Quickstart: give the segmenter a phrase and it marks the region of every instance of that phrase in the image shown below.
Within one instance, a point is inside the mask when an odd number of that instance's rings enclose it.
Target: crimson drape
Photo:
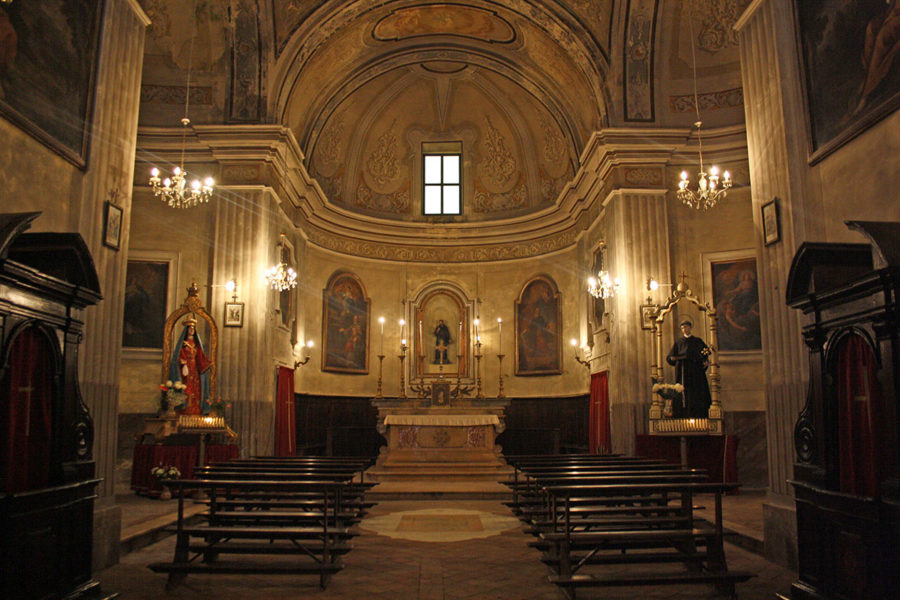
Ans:
[[[9,373],[5,383],[4,396],[9,399],[7,406],[0,408],[0,431],[4,437],[2,441],[3,455],[0,478],[6,480],[6,491],[13,493],[47,487],[49,483],[52,441],[52,384],[54,352],[49,340],[32,327],[23,331],[13,340],[10,351]]]
[[[877,450],[885,436],[879,435],[884,422],[876,377],[875,355],[862,336],[853,334],[847,337],[839,349],[837,371],[840,488],[842,492],[870,496],[877,495],[882,453]]]
[[[275,456],[294,456],[296,447],[296,427],[294,417],[294,397],[293,370],[285,367],[279,367],[278,372],[276,417]]]
[[[611,438],[609,416],[608,371],[591,374],[590,393],[590,449],[591,453],[607,454],[611,453]]]

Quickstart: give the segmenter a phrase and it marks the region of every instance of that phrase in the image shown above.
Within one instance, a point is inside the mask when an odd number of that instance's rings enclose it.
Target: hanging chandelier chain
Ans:
[[[710,166],[708,174],[704,170],[702,150],[702,120],[700,115],[697,77],[696,54],[693,21],[693,8],[694,0],[687,0],[688,6],[688,16],[692,66],[694,104],[696,119],[699,166],[697,190],[690,189],[690,180],[687,171],[682,171],[676,194],[678,199],[688,206],[700,210],[706,210],[713,207],[720,200],[725,198],[727,191],[732,185],[731,176],[727,170],[720,176],[716,165]]]
[[[194,179],[186,190],[185,179],[186,173],[184,168],[186,151],[186,144],[188,129],[190,125],[189,112],[193,53],[197,30],[197,0],[194,0],[191,13],[192,27],[190,32],[189,53],[186,82],[184,117],[180,120],[182,124],[180,162],[178,166],[173,168],[171,178],[160,179],[160,169],[155,167],[151,169],[150,185],[155,196],[166,202],[169,206],[177,208],[189,208],[207,202],[212,197],[214,182],[213,177],[208,177],[202,182]]]
[[[699,109],[699,101],[697,85],[696,53],[694,41],[693,16],[693,0],[688,0],[690,43],[692,58],[693,86],[696,120],[695,124],[697,128],[698,138],[698,151],[700,167],[700,171],[703,172],[702,143],[702,136],[701,131],[702,121]]]

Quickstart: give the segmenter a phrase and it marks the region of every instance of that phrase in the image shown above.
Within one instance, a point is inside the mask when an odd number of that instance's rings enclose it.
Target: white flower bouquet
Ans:
[[[163,414],[185,403],[185,395],[186,385],[179,381],[173,382],[169,380],[159,386],[161,393],[161,407]]]
[[[654,383],[652,387],[652,392],[657,394],[664,399],[675,401],[681,398],[684,388],[682,384],[677,383],[673,384],[659,383]]]
[[[180,470],[174,465],[161,465],[156,466],[151,469],[151,475],[159,481],[163,481],[179,479],[181,476]]]

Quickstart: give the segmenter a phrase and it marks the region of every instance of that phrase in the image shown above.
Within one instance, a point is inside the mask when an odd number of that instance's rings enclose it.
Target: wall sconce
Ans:
[[[598,272],[597,278],[593,277],[588,277],[588,292],[595,298],[602,299],[606,299],[614,297],[618,290],[621,284],[619,278],[612,278],[608,271],[602,270]]]
[[[315,343],[311,340],[308,340],[304,347],[299,344],[297,345],[305,348],[304,355],[303,359],[294,363],[294,369],[296,369],[300,366],[304,365],[308,363],[311,357],[311,351]]]
[[[581,359],[578,354],[578,348],[577,350],[578,343],[576,339],[572,338],[570,341],[574,351],[574,357],[577,362],[582,365],[589,369],[591,368],[590,359],[586,360]]]

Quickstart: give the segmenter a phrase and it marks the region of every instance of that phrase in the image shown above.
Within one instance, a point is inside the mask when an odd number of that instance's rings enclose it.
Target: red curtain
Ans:
[[[293,370],[285,367],[278,368],[276,418],[275,423],[276,434],[275,439],[275,456],[294,456],[296,447],[296,427],[294,417],[294,395]]]
[[[0,480],[6,479],[6,491],[13,493],[47,487],[49,483],[52,440],[52,384],[54,351],[48,339],[32,327],[20,332],[13,341],[10,349],[9,372],[1,389],[8,400],[7,406],[0,408],[0,431],[3,435],[2,444],[3,458],[0,462]]]
[[[609,416],[608,371],[591,374],[590,395],[590,449],[591,453],[607,454],[611,453],[611,438]]]
[[[849,336],[839,348],[837,369],[839,458],[840,474],[840,491],[848,493],[869,496],[877,496],[881,457],[877,450],[886,437],[880,434],[884,422],[876,377],[876,366],[873,351],[862,337],[854,334]]]

